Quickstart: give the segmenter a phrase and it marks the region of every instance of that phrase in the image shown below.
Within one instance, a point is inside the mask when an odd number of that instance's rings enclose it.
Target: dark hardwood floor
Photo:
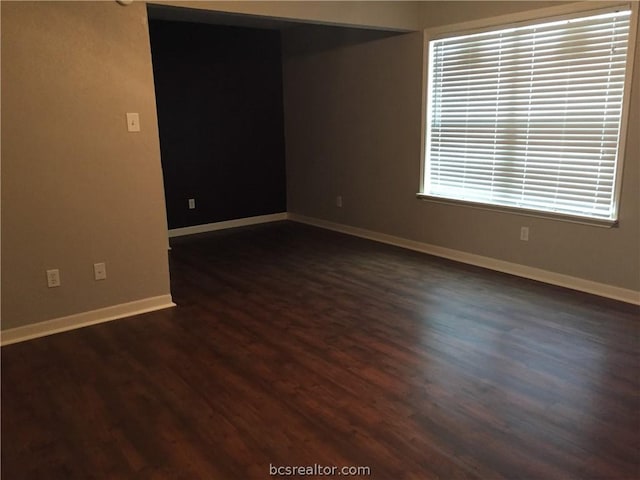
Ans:
[[[274,467],[309,465],[369,467],[370,474],[355,478],[398,479],[640,479],[640,322],[636,307],[293,223],[284,222],[173,240],[170,254],[173,297],[178,307],[17,344],[2,348],[2,479],[268,479]]]

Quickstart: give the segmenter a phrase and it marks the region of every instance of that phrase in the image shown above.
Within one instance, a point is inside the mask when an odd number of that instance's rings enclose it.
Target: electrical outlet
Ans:
[[[94,266],[94,279],[97,280],[104,280],[107,278],[106,269],[106,264],[102,262],[103,263],[95,263]]]
[[[191,209],[195,209],[195,199],[191,198],[192,199],[188,199],[188,208]]]
[[[59,269],[51,269],[46,271],[47,279],[47,284],[49,288],[58,287],[62,284],[61,283]]]
[[[338,195],[336,198],[336,205],[338,208],[342,208],[343,204],[343,200],[341,195]]]
[[[528,241],[529,239],[529,227],[522,226],[520,232],[520,240],[523,241]]]

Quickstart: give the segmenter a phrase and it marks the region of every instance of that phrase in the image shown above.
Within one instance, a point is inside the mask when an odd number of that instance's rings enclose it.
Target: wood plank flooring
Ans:
[[[640,479],[640,327],[639,308],[298,224],[283,222],[172,240],[171,261],[172,292],[178,307],[2,348],[2,479],[268,479],[276,467],[312,465],[369,467],[356,478],[395,479]]]

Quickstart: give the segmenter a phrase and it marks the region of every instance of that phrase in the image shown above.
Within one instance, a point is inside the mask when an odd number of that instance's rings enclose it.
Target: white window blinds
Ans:
[[[434,40],[429,42],[429,70],[424,195],[600,219],[615,220],[617,214],[616,195],[618,149],[628,44],[630,11],[623,10],[566,19]]]

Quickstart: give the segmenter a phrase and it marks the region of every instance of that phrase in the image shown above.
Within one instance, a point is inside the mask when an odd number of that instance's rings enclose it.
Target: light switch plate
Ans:
[[[127,128],[129,132],[140,132],[140,125],[139,114],[137,113],[126,113],[127,123]]]

